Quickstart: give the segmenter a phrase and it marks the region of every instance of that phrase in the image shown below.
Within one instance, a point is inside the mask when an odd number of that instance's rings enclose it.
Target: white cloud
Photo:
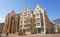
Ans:
[[[3,23],[5,20],[6,19],[0,16],[0,23]]]

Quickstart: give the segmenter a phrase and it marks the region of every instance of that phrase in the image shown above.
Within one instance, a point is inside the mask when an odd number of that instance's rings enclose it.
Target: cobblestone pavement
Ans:
[[[22,35],[19,36],[15,34],[9,34],[9,36],[7,37],[60,37],[60,34],[36,34],[26,35],[20,36]],[[2,37],[6,37],[6,35],[2,35]]]

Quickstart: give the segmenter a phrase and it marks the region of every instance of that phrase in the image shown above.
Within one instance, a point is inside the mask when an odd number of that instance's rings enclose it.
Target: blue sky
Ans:
[[[51,21],[55,19],[60,18],[60,0],[0,0],[0,23],[3,22],[4,22],[5,18],[5,16],[9,13],[14,9],[17,14],[22,12],[25,7],[28,6],[30,9],[31,10],[33,11],[38,3],[42,9],[45,9],[48,16]]]

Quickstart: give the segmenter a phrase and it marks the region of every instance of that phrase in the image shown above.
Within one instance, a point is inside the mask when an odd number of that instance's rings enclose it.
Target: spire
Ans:
[[[36,8],[40,8],[39,4],[37,4]]]
[[[13,9],[10,14],[13,14],[14,16],[15,12]]]
[[[11,13],[15,13],[13,9],[11,12]]]

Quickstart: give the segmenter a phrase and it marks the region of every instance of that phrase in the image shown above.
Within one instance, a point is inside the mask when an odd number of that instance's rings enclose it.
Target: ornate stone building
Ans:
[[[14,9],[12,12],[7,15],[5,21],[4,26],[2,32],[5,33],[7,32],[12,33],[16,33],[18,30],[18,23],[19,25],[18,20],[18,16],[14,11]]]
[[[23,9],[25,10],[21,11],[23,12],[19,14],[15,14],[14,10],[6,16],[6,17],[3,29],[3,33],[9,32],[10,33],[15,33],[19,31],[19,33],[24,34],[30,34],[34,33],[39,34],[44,34],[49,33],[54,30],[51,30],[51,25],[53,28],[53,25],[49,19],[47,15],[45,10],[43,9],[38,5],[37,5],[35,10],[33,11],[32,11],[27,7]]]
[[[50,22],[50,21],[47,15],[46,16],[46,11],[43,9],[37,4],[36,8],[33,13],[35,16],[34,20],[35,19],[34,23],[35,21],[34,26],[35,24],[34,30],[35,28],[35,33],[38,34],[46,34],[47,32],[50,33],[52,23],[51,25]]]
[[[23,11],[20,15],[20,20],[19,29],[20,33],[26,34],[30,34],[34,32],[34,16],[32,10],[31,12],[27,6],[26,9],[25,7]]]

